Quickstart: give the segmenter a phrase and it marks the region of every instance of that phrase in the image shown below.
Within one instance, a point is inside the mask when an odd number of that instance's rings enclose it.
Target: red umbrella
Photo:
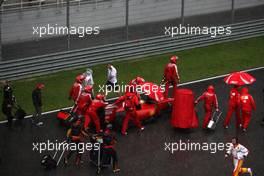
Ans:
[[[251,84],[257,80],[252,76],[249,74],[245,72],[239,71],[241,72],[236,72],[232,73],[224,78],[224,82],[227,84],[239,85],[239,86],[247,84]]]

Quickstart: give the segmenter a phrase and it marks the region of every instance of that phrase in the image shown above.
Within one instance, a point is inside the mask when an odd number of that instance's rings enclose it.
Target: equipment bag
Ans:
[[[18,108],[16,112],[15,113],[15,118],[19,120],[21,120],[25,118],[26,114],[26,113],[19,105]]]

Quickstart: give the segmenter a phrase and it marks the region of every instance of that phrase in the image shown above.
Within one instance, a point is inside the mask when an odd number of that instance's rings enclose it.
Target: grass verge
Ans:
[[[141,58],[129,61],[122,61],[113,63],[118,71],[118,77],[119,83],[123,82],[126,83],[136,76],[139,75],[143,77],[148,81],[159,83],[162,77],[164,67],[168,61],[169,57],[173,54],[178,55],[180,59],[178,63],[179,70],[181,77],[181,82],[185,82],[204,78],[227,73],[233,71],[247,69],[264,65],[264,37],[258,37],[249,39],[215,45],[187,50],[149,57]],[[86,68],[72,70],[60,72],[48,75],[14,81],[11,83],[16,97],[19,104],[30,114],[33,112],[33,107],[31,97],[32,90],[37,82],[43,82],[46,86],[43,92],[43,111],[46,111],[70,106],[73,103],[67,99],[69,90],[74,80],[75,76],[85,71]],[[95,88],[95,92],[99,90],[99,85],[105,84],[106,76],[106,65],[98,65],[91,67],[94,72]],[[0,99],[2,103],[3,95],[1,90],[0,95]],[[0,120],[4,120],[5,118],[1,112]]]

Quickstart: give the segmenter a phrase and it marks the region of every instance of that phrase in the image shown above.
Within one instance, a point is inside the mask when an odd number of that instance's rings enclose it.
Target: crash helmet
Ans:
[[[171,57],[170,60],[171,63],[176,63],[178,59],[178,56],[175,55]]]
[[[75,82],[82,83],[84,81],[85,77],[82,75],[78,75],[75,80],[77,81]]]
[[[213,85],[209,85],[207,89],[208,92],[210,93],[214,93],[215,90]]]
[[[91,93],[93,88],[93,86],[89,85],[88,85],[84,87],[84,91],[87,93]]]
[[[98,100],[105,100],[105,96],[102,94],[97,94],[95,98]]]

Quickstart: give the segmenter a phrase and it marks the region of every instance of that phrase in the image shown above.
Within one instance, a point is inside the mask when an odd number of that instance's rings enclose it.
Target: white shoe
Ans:
[[[38,126],[40,126],[38,127],[43,126],[44,123],[43,122],[39,122],[35,125]]]
[[[140,131],[144,131],[145,127],[141,127],[140,130]]]
[[[248,173],[249,171],[250,176],[253,176],[253,173],[251,168],[248,168]]]
[[[124,133],[122,133],[122,135],[127,136],[129,134],[126,132]]]

